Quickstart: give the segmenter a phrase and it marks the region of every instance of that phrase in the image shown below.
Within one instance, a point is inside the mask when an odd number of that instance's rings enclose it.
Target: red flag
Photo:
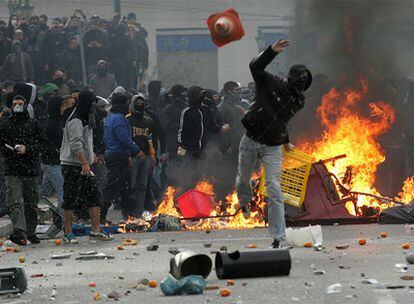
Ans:
[[[232,8],[225,9],[227,10],[210,15],[207,20],[207,24],[210,30],[212,39],[215,44],[219,47],[223,46],[233,41],[240,40],[245,34],[243,27],[240,21],[238,13]]]

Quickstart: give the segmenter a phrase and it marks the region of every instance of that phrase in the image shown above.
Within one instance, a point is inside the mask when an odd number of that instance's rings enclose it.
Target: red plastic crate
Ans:
[[[192,189],[188,191],[179,197],[178,197],[177,201],[182,214],[184,218],[189,218],[206,217],[210,216],[212,209],[212,205],[211,196],[197,190]]]

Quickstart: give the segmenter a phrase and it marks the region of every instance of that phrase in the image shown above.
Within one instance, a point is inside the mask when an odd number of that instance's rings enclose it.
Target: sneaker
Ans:
[[[114,240],[114,237],[110,235],[106,234],[103,232],[102,231],[98,232],[94,232],[92,231],[89,236],[89,239],[92,240],[106,241],[110,241]]]
[[[35,235],[32,235],[28,237],[28,242],[29,240],[31,244],[38,244],[40,243],[40,239]]]
[[[285,240],[283,241],[279,241],[275,239],[274,240],[270,247],[268,248],[273,249],[292,249],[294,246],[294,244]]]
[[[18,245],[23,246],[27,245],[27,241],[23,236],[18,233],[13,232],[9,237],[10,241]]]
[[[67,233],[69,234],[65,234],[63,238],[63,241],[68,244],[78,244],[78,241],[76,237],[73,233]]]

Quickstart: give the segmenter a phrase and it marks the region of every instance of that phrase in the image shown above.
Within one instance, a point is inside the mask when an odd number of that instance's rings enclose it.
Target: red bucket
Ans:
[[[177,201],[180,208],[182,214],[184,218],[189,218],[206,217],[210,216],[212,209],[212,202],[210,196],[202,192],[193,189],[188,191],[179,197],[178,197]]]

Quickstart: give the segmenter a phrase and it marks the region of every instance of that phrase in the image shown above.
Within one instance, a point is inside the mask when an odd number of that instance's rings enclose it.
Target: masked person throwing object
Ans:
[[[249,213],[248,203],[253,199],[249,183],[252,172],[259,160],[264,167],[266,184],[268,195],[268,212],[269,232],[273,239],[272,248],[290,247],[289,243],[285,241],[285,232],[286,228],[285,217],[285,211],[280,183],[282,164],[282,144],[289,150],[293,147],[290,143],[287,126],[288,122],[297,112],[303,108],[305,99],[303,92],[311,86],[312,76],[309,70],[303,65],[294,65],[290,69],[287,81],[265,71],[266,66],[271,63],[273,59],[289,45],[289,40],[280,40],[252,59],[250,69],[256,85],[256,98],[241,121],[247,132],[240,141],[238,172],[236,183],[240,207],[246,217]]]

